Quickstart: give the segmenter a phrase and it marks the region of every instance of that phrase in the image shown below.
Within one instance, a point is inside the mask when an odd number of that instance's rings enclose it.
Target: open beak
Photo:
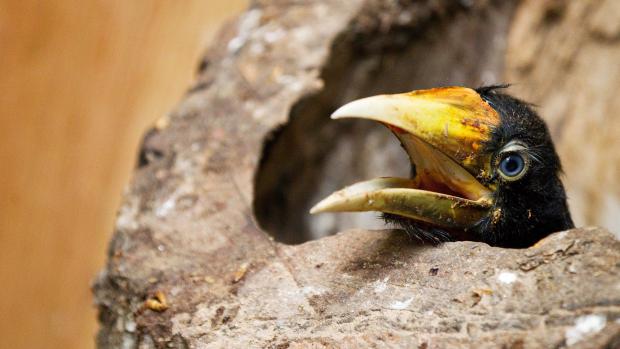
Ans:
[[[472,89],[461,87],[446,87],[392,95],[381,95],[357,100],[345,105],[332,114],[332,119],[349,118],[360,118],[374,120],[386,125],[398,138],[407,152],[415,170],[414,178],[379,178],[357,183],[332,194],[310,209],[312,214],[324,212],[369,211],[385,212],[432,224],[439,227],[467,229],[477,223],[483,216],[487,215],[492,203],[492,188],[485,187],[476,178],[487,177],[490,172],[490,155],[482,151],[485,143],[490,140],[492,131],[500,122],[499,114]]]

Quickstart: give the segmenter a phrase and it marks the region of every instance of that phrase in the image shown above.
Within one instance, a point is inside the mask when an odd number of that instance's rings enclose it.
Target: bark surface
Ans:
[[[364,122],[329,122],[328,114],[346,101],[371,94],[397,92],[441,85],[476,85],[501,82],[505,76],[538,77],[539,62],[530,58],[544,51],[544,38],[562,30],[563,15],[576,5],[561,2],[463,1],[430,1],[332,0],[297,2],[257,0],[248,11],[221,31],[219,38],[201,63],[197,82],[171,114],[160,120],[145,137],[138,168],[120,209],[106,267],[93,286],[102,324],[98,339],[99,348],[306,347],[532,348],[571,345],[598,348],[620,346],[620,243],[605,229],[587,228],[557,233],[530,249],[502,249],[475,242],[446,243],[438,247],[419,245],[398,231],[352,230],[348,228],[377,226],[375,216],[353,215],[308,216],[307,210],[319,198],[352,182],[380,175],[406,175],[408,168],[406,157],[386,130]],[[606,45],[618,48],[617,27],[608,25],[597,29]],[[593,9],[614,3],[599,1],[584,11],[608,18]],[[511,45],[538,45],[530,56]],[[563,127],[563,115],[551,120],[553,130]],[[336,235],[296,245],[285,244],[303,242],[342,231]],[[541,15],[528,21],[528,8]],[[528,42],[528,29],[537,39]],[[547,65],[544,74],[559,68]]]

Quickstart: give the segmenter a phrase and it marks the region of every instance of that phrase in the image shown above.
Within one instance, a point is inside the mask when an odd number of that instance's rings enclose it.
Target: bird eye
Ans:
[[[527,164],[523,157],[518,153],[509,153],[504,155],[501,159],[499,163],[499,171],[502,176],[507,180],[513,181],[519,179],[525,172]]]

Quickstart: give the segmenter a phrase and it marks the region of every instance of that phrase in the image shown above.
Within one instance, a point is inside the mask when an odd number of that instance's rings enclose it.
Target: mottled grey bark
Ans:
[[[300,245],[287,245],[281,242],[301,242],[348,228],[378,226],[374,217],[346,215],[309,217],[306,209],[320,197],[349,183],[374,176],[406,174],[408,162],[392,137],[384,129],[365,122],[329,122],[328,115],[336,106],[359,96],[451,84],[477,85],[502,81],[507,43],[516,6],[513,1],[330,1],[273,1],[258,1],[236,21],[225,27],[203,61],[197,82],[174,111],[146,135],[139,166],[120,209],[106,267],[93,286],[102,324],[98,338],[99,348],[202,347],[355,347],[486,348],[558,347],[575,342],[577,346],[610,347],[619,344],[620,288],[620,245],[613,235],[598,227],[557,233],[532,249],[502,249],[471,242],[447,243],[438,247],[419,245],[398,231],[351,230]]]

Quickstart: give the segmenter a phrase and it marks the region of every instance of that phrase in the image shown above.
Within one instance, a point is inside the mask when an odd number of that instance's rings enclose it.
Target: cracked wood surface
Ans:
[[[564,346],[581,317],[591,315],[604,320],[604,328],[584,334],[577,344],[611,348],[620,341],[619,242],[604,229],[589,228],[557,233],[530,249],[501,249],[474,242],[454,242],[435,247],[417,245],[400,232],[351,230],[299,245],[285,245],[275,241],[259,227],[252,211],[257,205],[255,181],[259,168],[275,175],[274,168],[260,163],[264,143],[289,131],[274,132],[282,125],[298,123],[312,144],[321,145],[334,136],[328,132],[320,137],[309,131],[322,128],[330,108],[345,100],[376,90],[440,83],[445,80],[469,84],[485,82],[485,76],[501,76],[506,33],[514,8],[513,2],[476,1],[465,4],[450,2],[333,1],[306,2],[258,1],[235,22],[227,26],[202,62],[198,80],[175,110],[157,123],[144,139],[140,163],[120,209],[106,267],[93,286],[102,324],[98,339],[99,348],[306,347],[534,348]],[[311,146],[289,149],[294,156],[278,163],[298,168],[299,176],[330,163],[308,150]],[[430,52],[425,65],[405,64],[422,52]],[[288,235],[310,229],[293,221],[286,224]],[[260,200],[260,209],[275,210],[279,203]],[[296,181],[289,189],[310,185]],[[469,45],[457,44],[470,37]],[[456,61],[458,68],[445,68]],[[364,128],[362,135],[375,135]]]

